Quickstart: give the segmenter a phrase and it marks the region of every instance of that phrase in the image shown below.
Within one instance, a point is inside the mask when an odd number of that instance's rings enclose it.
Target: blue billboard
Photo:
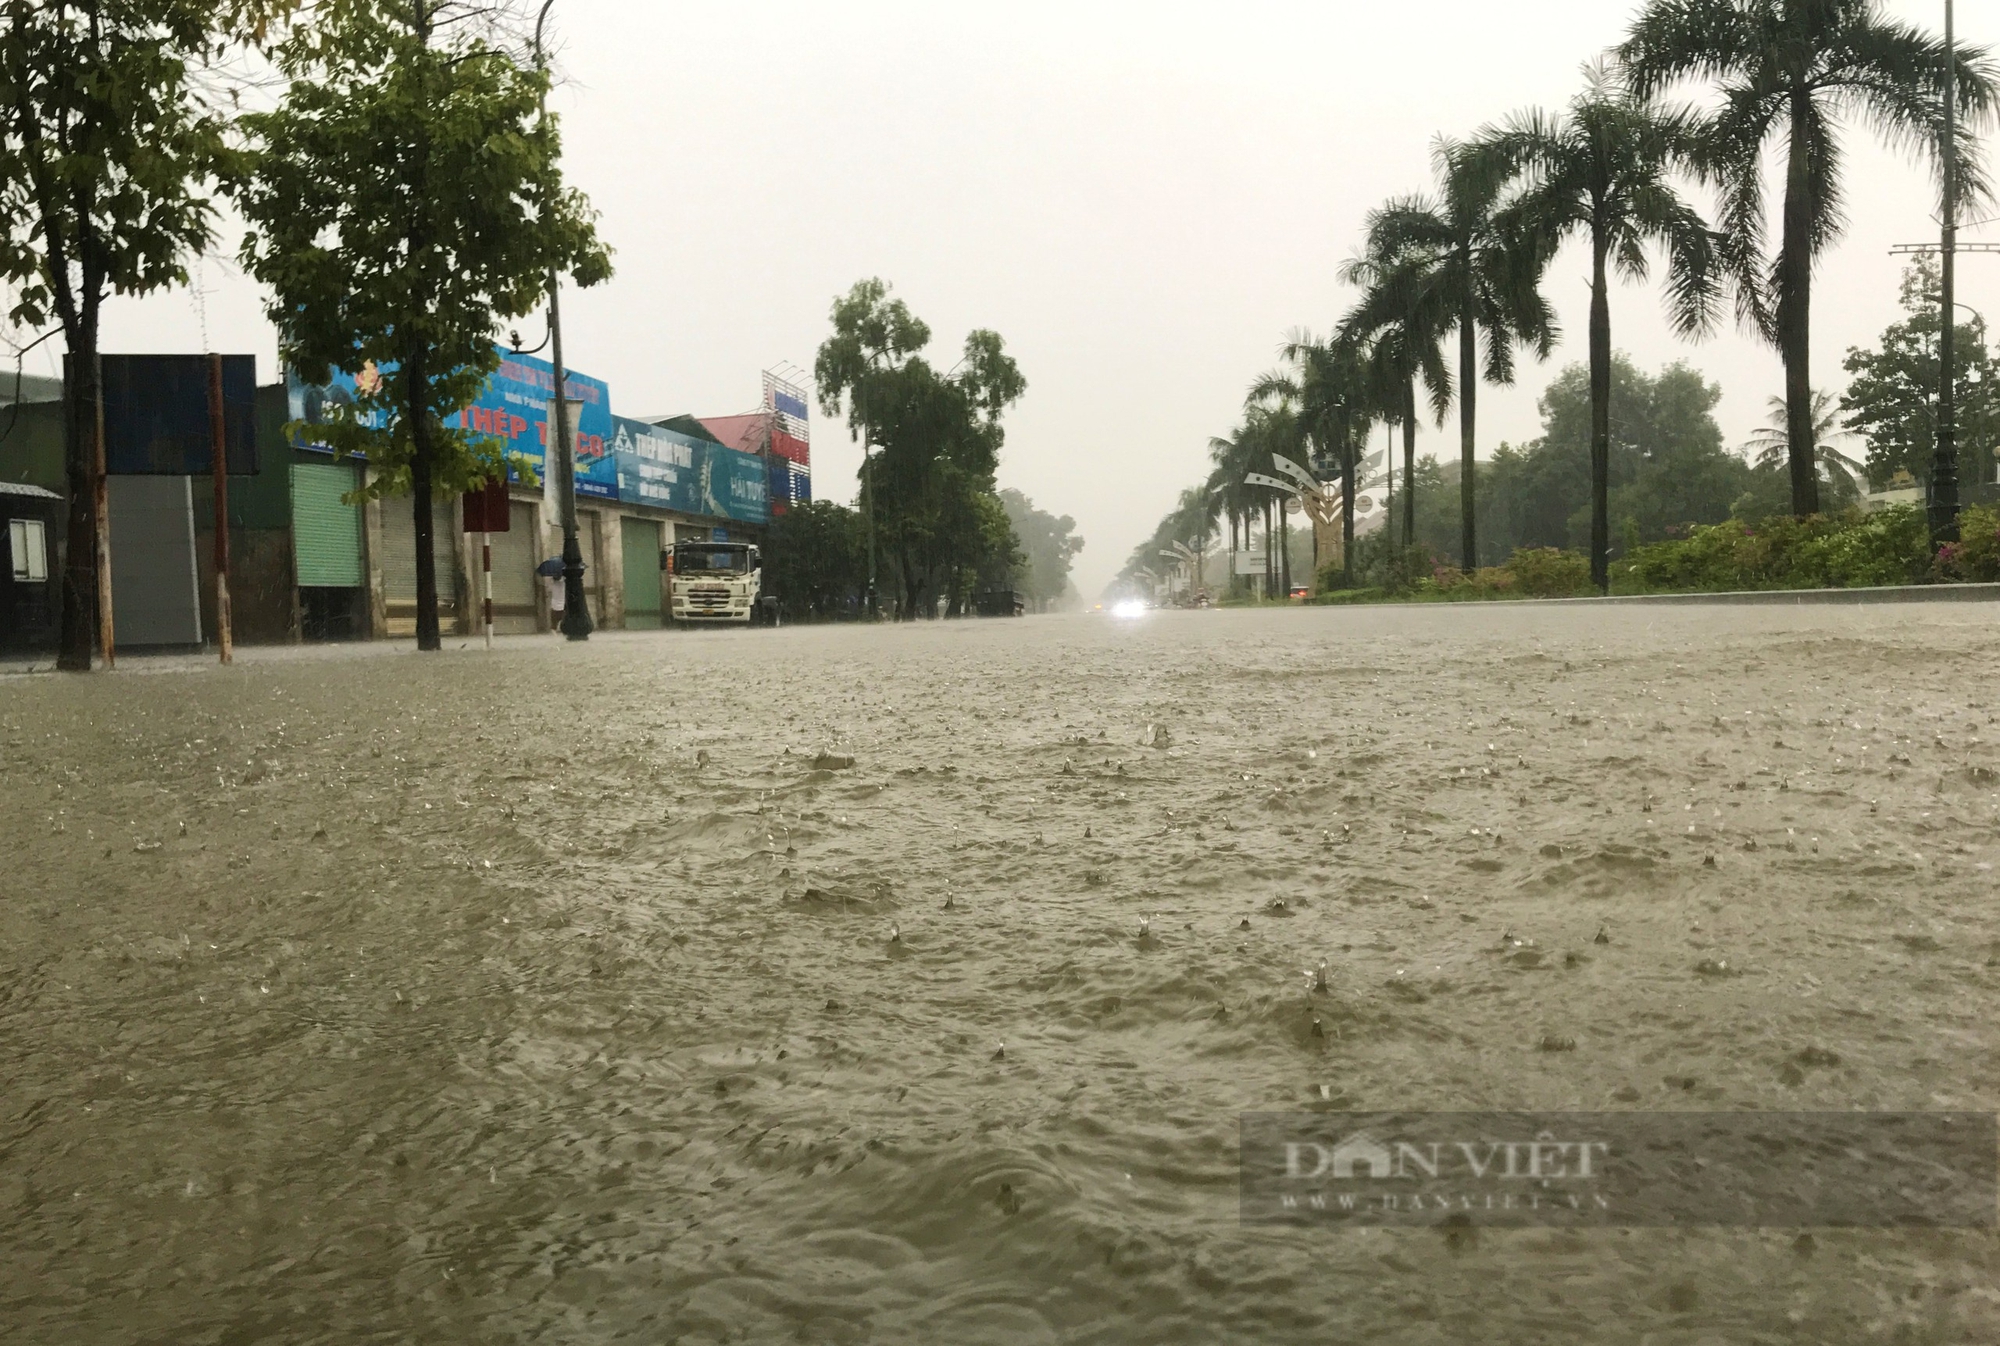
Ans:
[[[526,457],[546,481],[546,452],[549,440],[548,405],[554,390],[553,365],[537,357],[507,353],[480,396],[458,416],[456,424],[477,434],[500,438],[509,451]],[[612,421],[608,386],[604,381],[566,370],[568,397],[581,402],[576,427],[575,489],[578,495],[616,500],[618,494],[617,471],[611,453]]]
[[[500,441],[508,452],[521,454],[543,473],[548,435],[548,403],[554,386],[553,365],[536,357],[507,352],[479,396],[448,423]],[[612,499],[618,498],[617,470],[610,451],[611,427],[608,386],[601,380],[569,371],[565,379],[570,397],[581,402],[577,419],[576,488],[578,495]],[[379,376],[373,364],[365,365],[358,377],[336,370],[328,386],[305,385],[287,370],[291,420],[309,423],[322,422],[327,403],[354,403],[362,386],[372,388]],[[302,442],[299,447],[327,451],[324,445]],[[386,413],[375,413],[377,429],[387,422]]]
[[[792,506],[808,503],[811,499],[810,472],[805,465],[773,454],[768,460],[769,478],[768,488],[772,511],[782,515]]]
[[[612,416],[607,383],[571,370],[565,379],[570,397],[581,403],[577,418],[576,490],[579,495],[761,525],[771,520],[774,481],[795,498],[805,498],[792,482],[805,480],[803,469],[791,464],[793,475],[772,477],[765,458],[643,422]],[[554,384],[552,365],[536,357],[508,352],[477,398],[448,421],[452,426],[501,441],[507,451],[524,457],[544,476],[548,435],[548,403]],[[356,376],[336,371],[327,386],[306,385],[287,369],[290,420],[310,425],[325,422],[331,407],[352,404],[379,385],[380,373],[371,362]],[[387,425],[389,414],[377,410],[368,422],[378,429]],[[324,444],[302,442],[300,447],[329,453]]]
[[[615,464],[617,498],[628,503],[759,524],[767,523],[771,514],[763,459],[728,447],[635,420],[613,416],[612,454]]]

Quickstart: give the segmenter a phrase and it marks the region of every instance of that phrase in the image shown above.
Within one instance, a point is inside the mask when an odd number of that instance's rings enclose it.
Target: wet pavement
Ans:
[[[1991,1230],[1378,1230],[1245,1227],[1238,1219],[1238,1116],[1311,1109],[1996,1110],[2000,707],[1992,610],[1972,604],[1876,609],[1520,607],[1171,613],[855,628],[605,635],[578,649],[544,637],[420,656],[386,645],[131,661],[108,677],[1,677],[0,1340],[74,1343],[645,1342],[1980,1342],[2000,1340],[2000,1249]]]

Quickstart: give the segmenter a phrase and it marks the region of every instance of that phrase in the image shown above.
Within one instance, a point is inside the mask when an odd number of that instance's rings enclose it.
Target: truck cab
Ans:
[[[664,553],[663,561],[668,574],[671,619],[678,624],[750,624],[756,620],[766,620],[773,605],[761,601],[762,562],[758,547],[747,543],[715,541],[680,541]]]

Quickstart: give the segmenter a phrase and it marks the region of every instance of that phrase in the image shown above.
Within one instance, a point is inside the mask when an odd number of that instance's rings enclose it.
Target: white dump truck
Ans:
[[[747,543],[715,541],[679,542],[665,553],[671,618],[676,624],[777,624],[777,598],[762,593],[762,563],[758,547]]]

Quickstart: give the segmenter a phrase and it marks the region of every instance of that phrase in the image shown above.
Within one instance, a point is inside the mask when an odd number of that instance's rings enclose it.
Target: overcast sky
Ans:
[[[1580,87],[1580,65],[1619,39],[1634,7],[1612,0],[1409,0],[1380,4],[1240,0],[1204,5],[844,0],[839,4],[558,0],[568,175],[595,203],[618,270],[610,284],[565,299],[567,358],[608,383],[620,414],[743,412],[759,398],[759,370],[786,361],[809,369],[834,296],[862,277],[880,275],[932,326],[945,365],[969,328],[996,328],[1020,363],[1030,390],[1010,416],[999,481],[1076,520],[1088,544],[1075,578],[1092,598],[1183,488],[1205,475],[1207,439],[1233,427],[1245,390],[1292,328],[1327,329],[1353,298],[1335,279],[1372,205],[1430,184],[1429,143],[1531,105],[1560,105]],[[1815,383],[1839,387],[1841,355],[1895,319],[1899,265],[1888,247],[1934,236],[1932,196],[1922,173],[1850,130],[1850,230],[1820,269],[1813,330]],[[221,259],[201,267],[202,296],[180,291],[110,307],[105,350],[255,350],[266,378],[276,353],[257,290]],[[1747,435],[1782,382],[1776,354],[1732,331],[1691,347],[1668,335],[1654,290],[1634,286],[1613,293],[1614,342],[1646,368],[1686,358],[1723,385],[1720,419],[1732,444]],[[1587,256],[1576,248],[1548,276],[1567,336],[1549,366],[1526,365],[1516,387],[1481,391],[1479,452],[1538,433],[1537,395],[1558,366],[1583,357]],[[814,494],[851,501],[860,456],[837,421],[814,420]],[[2000,301],[2000,255],[1962,262],[1961,299],[1984,310]],[[2000,40],[2000,8],[1960,5],[1961,40]],[[1891,12],[1941,27],[1943,0],[1894,1]],[[1457,457],[1455,424],[1420,436],[1419,451]]]

